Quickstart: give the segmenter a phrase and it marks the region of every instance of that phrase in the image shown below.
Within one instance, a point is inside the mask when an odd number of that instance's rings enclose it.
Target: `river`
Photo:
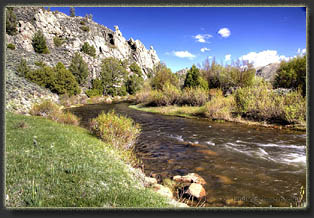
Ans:
[[[204,187],[207,193],[207,201],[206,206],[225,206],[232,202],[241,202],[240,206],[257,207],[287,207],[296,205],[296,199],[300,198],[299,194],[301,186],[306,187],[306,132],[300,132],[249,126],[241,124],[227,122],[223,123],[212,122],[205,120],[190,119],[171,116],[167,116],[139,111],[129,108],[127,103],[119,103],[117,104],[92,104],[69,109],[71,112],[81,118],[81,125],[87,127],[89,119],[96,117],[102,111],[106,112],[114,109],[117,113],[128,116],[141,125],[142,131],[136,143],[136,154],[143,161],[145,174],[155,173],[160,174],[163,178],[178,175],[183,175],[193,172],[197,173],[205,179],[207,183]]]

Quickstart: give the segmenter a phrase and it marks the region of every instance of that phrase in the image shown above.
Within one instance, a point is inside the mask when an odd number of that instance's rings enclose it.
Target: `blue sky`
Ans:
[[[194,64],[202,63],[207,58],[215,58],[218,63],[225,64],[230,64],[232,60],[242,59],[250,61],[256,66],[266,65],[268,63],[283,60],[305,52],[306,44],[306,13],[304,8],[298,7],[119,7],[75,7],[76,16],[85,16],[85,14],[93,14],[93,20],[113,30],[114,30],[114,25],[118,25],[120,30],[125,38],[139,39],[144,44],[147,49],[152,45],[157,52],[160,59],[175,72],[186,67],[190,67]],[[51,7],[51,10],[58,10],[69,15],[69,8],[55,8]]]

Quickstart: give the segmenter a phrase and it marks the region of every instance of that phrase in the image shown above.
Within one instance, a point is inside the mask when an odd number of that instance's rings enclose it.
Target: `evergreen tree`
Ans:
[[[199,87],[206,89],[208,89],[208,85],[207,81],[202,78],[199,70],[194,64],[187,73],[184,83],[184,88],[186,87],[190,87],[194,88]]]
[[[86,63],[78,52],[76,52],[72,58],[72,61],[70,65],[69,69],[75,77],[78,84],[83,85],[86,80],[89,73],[88,67],[87,63]]]
[[[17,29],[16,27],[17,25],[16,16],[13,11],[13,8],[12,7],[8,7],[6,11],[6,33],[10,35],[15,35],[17,33]]]
[[[48,48],[46,44],[46,40],[42,32],[40,31],[39,31],[35,33],[32,40],[32,44],[35,51],[35,52],[39,53],[43,53],[45,54],[49,53],[49,52]]]
[[[70,15],[71,17],[75,17],[75,11],[74,7],[71,7],[70,10]]]

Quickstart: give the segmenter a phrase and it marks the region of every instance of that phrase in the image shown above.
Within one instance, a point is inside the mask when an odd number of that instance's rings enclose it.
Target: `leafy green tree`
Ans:
[[[278,87],[287,88],[298,89],[299,87],[302,91],[302,95],[305,96],[306,94],[306,56],[298,56],[287,62],[283,61],[280,65],[279,69],[277,71],[273,84],[275,88],[280,88]]]
[[[75,76],[76,80],[77,81],[79,85],[81,85],[85,83],[89,73],[89,71],[87,63],[86,63],[78,52],[76,52],[72,58],[71,65],[70,63],[69,69],[71,73]]]
[[[75,9],[76,8],[72,7],[70,9],[70,17],[75,17]]]
[[[125,85],[126,87],[126,91],[130,94],[134,94],[141,89],[142,83],[143,85],[144,80],[142,76],[142,71],[140,67],[139,67],[135,62],[131,64],[130,67],[129,67],[132,73],[133,74],[129,76],[128,80],[127,80]]]
[[[200,87],[206,89],[208,89],[208,85],[207,81],[202,78],[199,70],[194,64],[188,71],[186,75],[186,77],[184,83],[184,88],[189,87],[193,88]]]
[[[12,7],[8,7],[7,9],[6,7],[6,33],[10,35],[15,35],[17,32],[17,27],[16,29],[17,24],[16,15],[15,15]]]
[[[164,63],[160,63],[154,67],[154,75],[152,79],[151,80],[151,85],[153,89],[158,90],[162,90],[163,87],[166,82],[168,82],[172,85],[178,88],[179,84],[179,81],[176,75],[172,73],[171,69],[167,67]]]
[[[89,45],[89,43],[87,42],[85,42],[82,47],[81,50],[83,52],[93,57],[97,56],[96,55],[96,50],[94,46],[93,45]]]
[[[32,40],[32,44],[35,51],[35,52],[39,53],[43,53],[45,54],[49,53],[49,52],[48,48],[46,44],[46,40],[42,32],[39,29],[39,31],[35,33]]]
[[[118,95],[121,90],[125,89],[124,82],[127,76],[127,72],[126,70],[118,59],[111,57],[103,59],[103,60],[101,64],[101,71],[100,73],[102,82],[104,86],[104,90],[105,94],[111,95],[113,96]],[[122,93],[125,91],[120,92]]]

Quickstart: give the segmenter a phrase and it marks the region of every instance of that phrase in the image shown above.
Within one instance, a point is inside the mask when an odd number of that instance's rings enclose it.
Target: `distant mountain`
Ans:
[[[276,72],[278,69],[280,65],[280,63],[272,63],[265,66],[259,67],[256,68],[256,75],[259,76],[263,77],[266,81],[273,81],[273,80],[275,77]]]

